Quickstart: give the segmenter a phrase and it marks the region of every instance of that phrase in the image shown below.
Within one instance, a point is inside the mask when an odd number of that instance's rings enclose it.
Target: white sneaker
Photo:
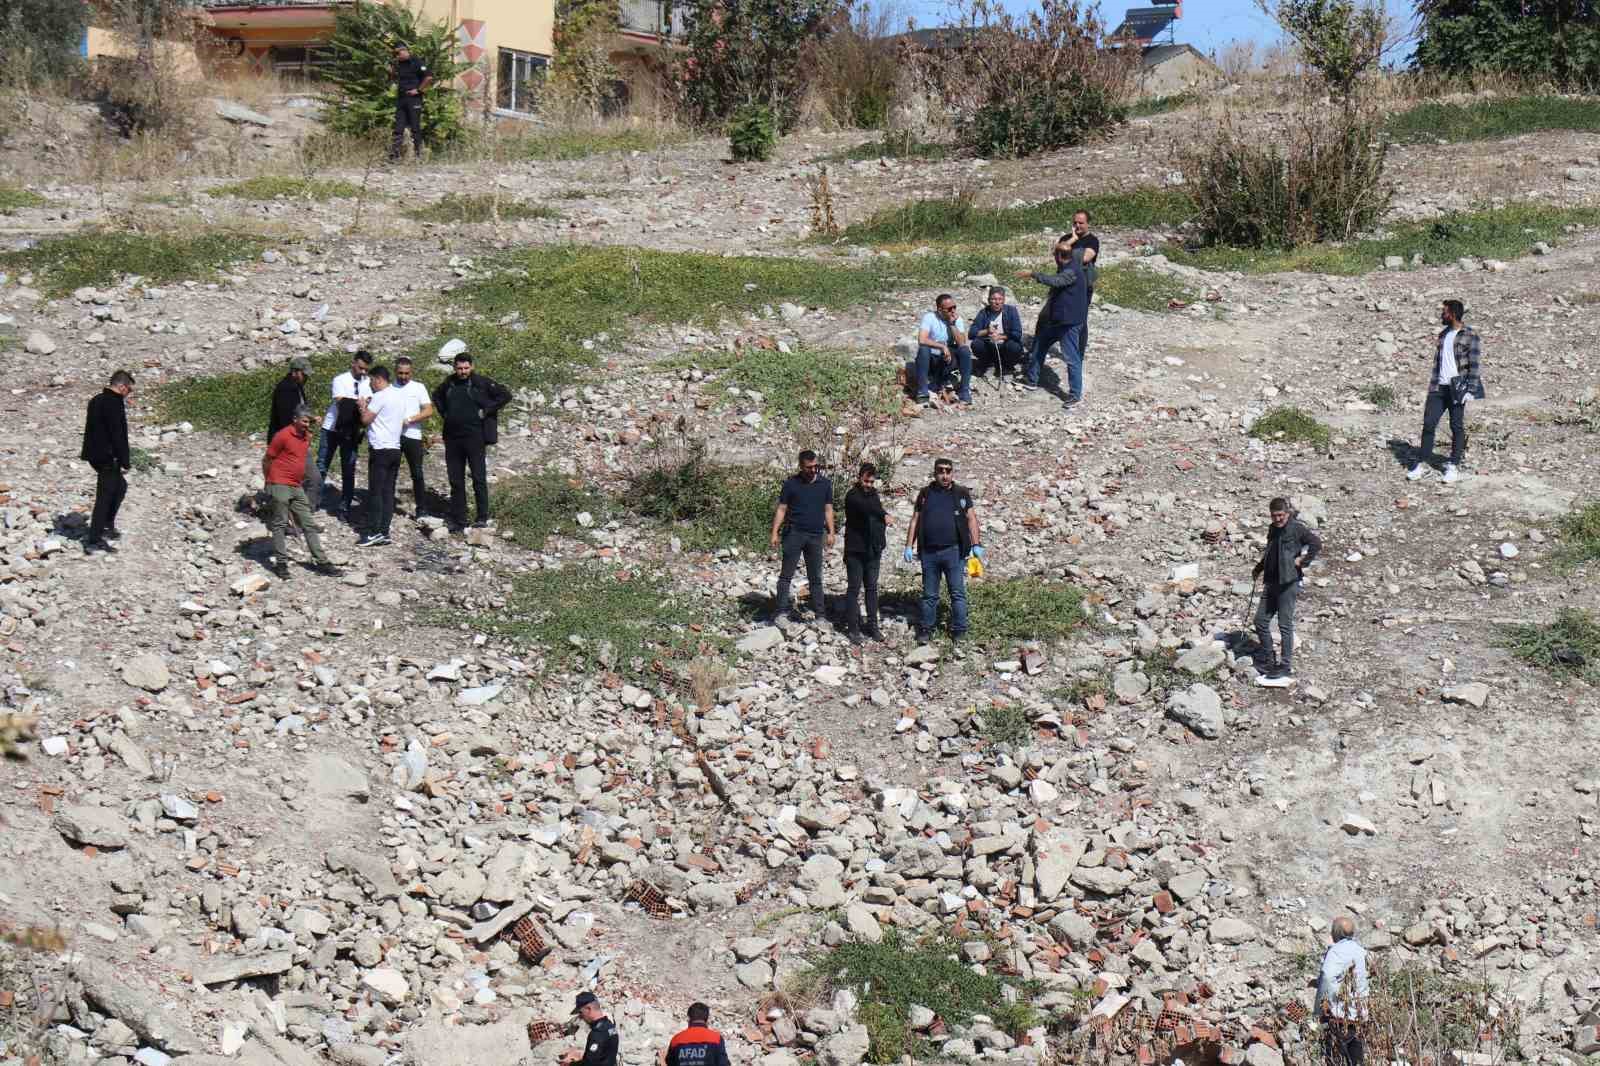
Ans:
[[[1446,464],[1441,479],[1444,484],[1453,484],[1460,480],[1460,474],[1458,468],[1453,464]]]
[[[1406,475],[1407,479],[1411,481],[1417,481],[1422,479],[1428,474],[1429,469],[1425,463],[1417,463]]]

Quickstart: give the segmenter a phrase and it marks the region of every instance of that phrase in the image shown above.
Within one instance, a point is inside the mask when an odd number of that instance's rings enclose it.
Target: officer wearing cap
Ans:
[[[688,1027],[673,1036],[666,1050],[659,1059],[660,1066],[730,1066],[722,1035],[709,1027],[709,1008],[704,1002],[694,1002],[688,1009]]]
[[[266,440],[270,443],[282,429],[293,423],[295,410],[306,404],[305,387],[311,367],[309,360],[301,355],[289,360],[287,374],[276,386],[273,393]],[[308,450],[307,471],[302,487],[307,494],[309,506],[314,510],[318,506],[322,476],[316,472],[314,460],[315,448]]]
[[[617,1066],[619,1040],[615,1025],[604,1013],[594,993],[586,991],[578,994],[572,1013],[582,1018],[590,1027],[585,1048],[569,1048],[562,1052],[559,1061],[564,1066],[579,1064],[583,1066]]]

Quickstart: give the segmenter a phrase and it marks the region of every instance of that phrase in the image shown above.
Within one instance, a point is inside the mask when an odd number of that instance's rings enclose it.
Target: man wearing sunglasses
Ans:
[[[917,355],[915,365],[917,403],[929,403],[930,378],[942,392],[948,387],[950,377],[959,369],[958,401],[966,405],[971,405],[972,350],[968,343],[966,323],[959,317],[955,299],[949,294],[940,294],[936,300],[934,310],[924,315],[919,326]]]

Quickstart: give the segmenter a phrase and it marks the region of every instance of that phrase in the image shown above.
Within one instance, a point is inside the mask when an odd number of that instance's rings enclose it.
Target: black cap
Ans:
[[[577,995],[574,1008],[571,1013],[575,1015],[581,1011],[583,1007],[599,1002],[597,997],[593,992],[584,991]]]

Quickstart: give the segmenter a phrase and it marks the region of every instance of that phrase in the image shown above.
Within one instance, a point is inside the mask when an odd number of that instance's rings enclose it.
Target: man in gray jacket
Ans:
[[[1252,575],[1264,578],[1263,590],[1254,619],[1255,630],[1267,663],[1257,682],[1269,687],[1288,687],[1293,679],[1294,612],[1297,593],[1303,569],[1312,562],[1321,550],[1321,542],[1315,533],[1293,516],[1288,501],[1281,496],[1269,502],[1270,523],[1266,545],[1262,558],[1255,567]],[[1281,636],[1281,658],[1274,659],[1270,622],[1276,614]]]

